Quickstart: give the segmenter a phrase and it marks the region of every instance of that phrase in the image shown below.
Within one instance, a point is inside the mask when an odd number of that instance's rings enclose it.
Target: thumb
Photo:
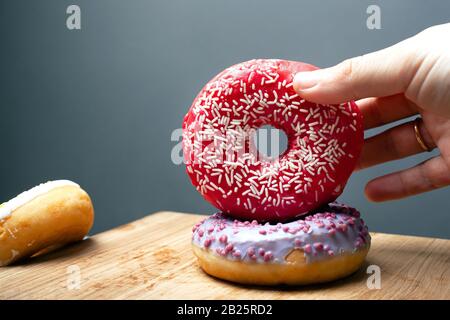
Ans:
[[[293,87],[301,97],[314,102],[324,104],[336,104],[368,97],[378,97],[394,95],[405,91],[419,65],[419,60],[414,51],[409,43],[408,39],[391,47],[365,55],[346,60],[333,67],[307,72],[300,72],[295,75],[293,82]]]

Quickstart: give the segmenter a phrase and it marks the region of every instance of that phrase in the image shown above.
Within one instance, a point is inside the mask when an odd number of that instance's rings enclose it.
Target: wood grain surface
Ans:
[[[450,240],[373,233],[372,246],[365,266],[348,278],[326,284],[302,287],[253,287],[237,285],[210,277],[199,269],[190,247],[191,227],[203,216],[170,212],[160,212],[131,223],[94,236],[89,239],[13,266],[0,268],[0,299],[450,299]],[[366,273],[367,266],[373,264],[381,267],[381,289],[368,289],[366,282],[370,275]]]

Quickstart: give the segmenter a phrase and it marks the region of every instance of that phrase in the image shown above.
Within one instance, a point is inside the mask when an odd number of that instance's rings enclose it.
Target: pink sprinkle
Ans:
[[[234,247],[232,244],[227,244],[225,247],[225,252],[226,254],[232,251]]]
[[[332,236],[336,234],[336,229],[330,229],[328,232],[329,235]]]
[[[207,231],[209,232],[207,233],[212,233],[214,230],[214,226],[209,226],[211,227],[208,227]]]
[[[295,241],[294,242],[296,247],[300,247],[302,243],[303,242],[299,239],[295,239]]]
[[[263,235],[266,235],[267,234],[266,230],[261,229],[260,231],[259,229],[259,233]]]
[[[323,244],[319,242],[315,243],[314,244],[314,248],[318,251],[324,250],[323,249]]]
[[[221,235],[219,239],[219,242],[223,243],[227,243],[227,235]]]
[[[306,244],[303,248],[305,253],[309,253],[308,254],[312,252],[312,249],[310,244]]]
[[[234,251],[233,251],[232,255],[235,257],[239,258],[240,256],[241,258],[241,254],[240,250],[236,250]]]
[[[199,229],[198,231],[198,235],[201,237],[203,237],[204,233],[203,229]]]
[[[284,228],[283,226],[283,231],[286,232],[290,231],[289,230],[289,227],[285,226]]]
[[[266,251],[262,248],[261,247],[258,251],[258,253],[260,256],[264,256],[265,252]]]
[[[344,234],[347,230],[347,225],[343,224],[338,227],[340,231],[344,232]]]
[[[329,250],[328,253],[329,256],[334,256],[334,251],[333,250]]]
[[[269,251],[265,253],[264,256],[264,261],[268,262],[268,261],[272,260],[273,256],[273,254]]]
[[[330,246],[327,244],[326,243],[323,247],[324,250],[326,251],[330,250]]]
[[[247,250],[248,255],[250,256],[254,256],[255,254],[255,249],[253,247],[249,247]]]
[[[209,247],[212,243],[212,240],[209,238],[204,241],[204,245],[205,247]]]

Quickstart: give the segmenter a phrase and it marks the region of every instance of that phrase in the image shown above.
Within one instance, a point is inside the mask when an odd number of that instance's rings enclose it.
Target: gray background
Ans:
[[[67,178],[79,182],[92,196],[96,210],[96,221],[92,233],[100,232],[159,210],[172,210],[210,214],[215,210],[205,202],[190,184],[183,167],[174,165],[170,157],[171,149],[177,143],[170,140],[172,130],[180,127],[183,117],[196,94],[211,77],[229,65],[257,57],[279,58],[306,61],[323,67],[334,64],[346,58],[382,48],[414,34],[429,26],[449,21],[450,1],[292,1],[232,0],[76,1],[47,0],[33,1],[1,0],[0,8],[0,201],[5,201],[23,190],[49,179]],[[378,231],[450,238],[449,188],[399,201],[377,204],[368,202],[363,195],[363,187],[369,179],[381,174],[413,165],[429,155],[421,155],[360,172],[353,175],[341,200],[359,208],[372,230]],[[80,5],[82,12],[82,31],[70,31],[65,27],[66,9],[71,2]],[[366,25],[366,7],[375,2],[382,8],[382,30],[367,30]]]

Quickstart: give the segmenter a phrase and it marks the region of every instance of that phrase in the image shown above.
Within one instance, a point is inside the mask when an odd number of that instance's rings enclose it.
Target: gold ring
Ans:
[[[422,121],[423,121],[421,117],[418,117],[413,121],[414,125],[414,130],[416,139],[421,148],[425,151],[429,152],[433,150],[433,148],[430,148],[425,142],[420,132],[419,126]]]

